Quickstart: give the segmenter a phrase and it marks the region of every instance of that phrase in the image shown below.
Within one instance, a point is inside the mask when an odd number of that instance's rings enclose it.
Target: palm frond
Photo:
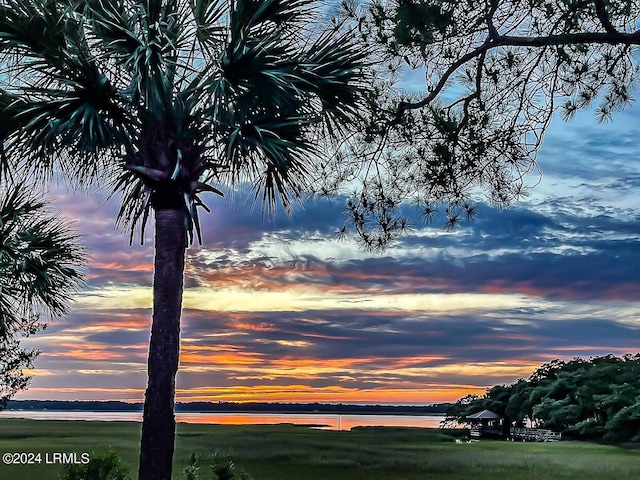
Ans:
[[[322,113],[329,125],[348,125],[352,124],[361,105],[362,92],[366,89],[367,80],[365,66],[370,53],[355,42],[352,32],[337,29],[327,31],[314,42],[303,54],[303,58],[296,72],[307,92],[312,92],[320,100],[322,107]]]
[[[123,0],[96,0],[85,6],[85,14],[89,20],[95,37],[99,42],[104,55],[109,57],[121,64],[126,65],[131,62],[137,50],[143,46],[140,37],[139,18],[141,14],[140,10],[132,7],[131,3]]]
[[[217,53],[220,49],[220,45],[226,37],[227,28],[220,23],[223,17],[228,14],[228,9],[227,2],[223,0],[190,0],[190,6],[195,26],[195,34],[198,41],[203,49],[211,54]]]
[[[73,4],[69,1],[43,0],[5,0],[0,7],[0,52],[9,48],[17,49],[28,57],[44,58],[53,63],[58,61],[61,46],[66,44],[68,40],[78,38],[77,18]]]
[[[37,0],[33,2],[10,0],[0,10],[0,61],[3,61],[4,87],[0,92],[0,112],[2,116],[0,131],[4,147],[14,150],[13,156],[20,159],[30,169],[47,178],[58,164],[62,170],[91,179],[100,169],[98,160],[104,156],[104,151],[118,148],[128,140],[120,126],[126,121],[127,114],[121,98],[109,80],[100,70],[85,39],[82,16],[78,12],[80,2]]]
[[[296,26],[299,26],[309,19],[309,9],[315,2],[316,6],[319,1],[309,0],[233,0],[231,2],[230,28],[232,36],[256,36],[261,35],[276,28],[290,30]]]
[[[226,50],[219,67],[219,77],[212,76],[210,90],[215,92],[217,127],[224,139],[225,156],[233,183],[250,179],[254,186],[256,198],[261,198],[267,210],[273,211],[278,200],[288,209],[310,181],[307,167],[319,154],[313,126],[323,121],[331,133],[355,119],[364,83],[364,68],[367,52],[357,48],[353,36],[338,26],[318,35],[310,29],[306,33],[315,39],[302,39],[290,32],[305,30],[306,9],[312,2],[275,0],[270,2],[238,1],[231,15],[230,35]]]
[[[0,257],[0,288],[3,300],[0,304],[0,326],[6,330],[26,317],[43,313],[58,316],[66,312],[72,294],[82,282],[82,276],[78,267],[82,264],[82,250],[77,244],[77,239],[70,231],[63,220],[48,214],[43,200],[37,197],[31,189],[21,183],[10,188],[1,188],[0,193]]]

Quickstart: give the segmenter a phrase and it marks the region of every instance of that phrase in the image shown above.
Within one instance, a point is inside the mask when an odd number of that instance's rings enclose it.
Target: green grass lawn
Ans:
[[[578,479],[583,480],[640,480],[640,450],[578,442],[561,442],[544,444],[491,441],[456,444],[454,438],[438,430],[388,427],[355,429],[350,432],[317,430],[302,426],[283,425],[269,426],[231,426],[180,424],[177,433],[174,480],[183,479],[182,470],[188,463],[192,451],[202,456],[201,480],[211,480],[213,476],[207,467],[216,451],[222,456],[231,455],[238,470],[244,470],[255,480],[463,480],[506,480]],[[0,480],[55,480],[62,469],[61,465],[44,464],[45,454],[56,452],[83,452],[115,450],[136,473],[140,424],[132,422],[97,422],[0,419],[0,454],[7,452],[39,452],[43,461],[39,464],[6,466],[0,463]]]

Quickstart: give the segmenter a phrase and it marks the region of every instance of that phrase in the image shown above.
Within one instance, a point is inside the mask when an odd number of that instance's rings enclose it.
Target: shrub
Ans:
[[[215,453],[211,469],[213,473],[213,480],[253,480],[246,472],[242,471],[239,472],[239,476],[236,476],[235,466],[230,456],[223,460],[222,460],[218,453]],[[190,459],[190,464],[183,469],[183,472],[186,480],[199,480],[199,461],[196,454],[192,452]]]
[[[192,451],[190,459],[190,464],[183,469],[183,471],[186,480],[198,480],[199,476],[198,472],[199,470],[199,463],[196,454]]]
[[[131,480],[129,466],[121,461],[120,456],[115,452],[112,451],[104,453],[91,453],[88,463],[84,464],[68,464],[64,466],[64,473],[59,476],[59,480]]]

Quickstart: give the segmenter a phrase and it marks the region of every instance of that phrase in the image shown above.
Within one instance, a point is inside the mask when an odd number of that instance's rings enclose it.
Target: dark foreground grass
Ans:
[[[578,442],[563,442],[544,444],[530,444],[490,441],[457,444],[454,437],[437,430],[406,428],[359,428],[349,432],[326,431],[291,425],[263,426],[231,426],[180,424],[177,433],[174,480],[183,480],[182,469],[188,464],[191,451],[202,456],[201,480],[214,478],[208,468],[216,451],[222,456],[231,456],[237,468],[246,471],[255,480],[493,480],[556,480],[560,479],[601,480],[640,480],[640,450]],[[136,473],[140,423],[130,422],[42,421],[11,419],[0,419],[0,454],[7,452],[32,452],[41,454],[42,464],[6,466],[0,463],[0,480],[55,480],[62,469],[60,464],[45,464],[46,454],[51,458],[54,452],[83,452],[115,450]]]

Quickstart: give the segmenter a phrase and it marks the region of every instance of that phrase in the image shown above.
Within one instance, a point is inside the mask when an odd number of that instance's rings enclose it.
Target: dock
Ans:
[[[562,434],[545,429],[525,428],[520,428],[512,427],[510,430],[510,435],[509,439],[513,441],[547,442],[560,441]]]

